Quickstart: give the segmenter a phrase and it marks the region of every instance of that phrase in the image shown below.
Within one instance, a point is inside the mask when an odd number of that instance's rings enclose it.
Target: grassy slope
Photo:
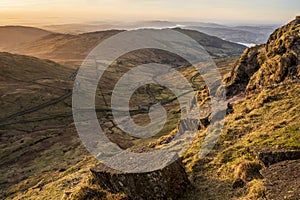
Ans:
[[[49,198],[68,198],[76,195],[86,188],[88,178],[81,178],[89,174],[89,169],[96,161],[91,157],[84,158],[88,153],[81,144],[76,132],[71,116],[71,99],[67,98],[55,104],[14,118],[8,121],[10,125],[0,126],[1,140],[1,157],[0,161],[1,171],[1,195],[11,198],[19,199],[38,198],[42,199]],[[1,93],[2,97],[0,103],[2,111],[1,122],[12,114],[48,102],[69,92],[73,82],[70,77],[73,71],[51,61],[6,53],[0,53],[0,60],[2,64],[0,69]],[[154,140],[135,141],[125,135],[117,129],[113,129],[113,131],[109,136],[112,140],[125,147],[137,144],[146,144]],[[148,101],[154,96],[156,101],[170,99],[170,92],[162,90],[159,86],[149,87],[153,95],[142,97],[143,88],[132,97]],[[176,114],[178,110],[176,101],[167,105],[168,110],[173,113],[169,119],[161,135],[168,133],[175,128],[178,120]],[[223,58],[215,61],[221,66],[222,75],[229,70],[234,58],[227,59]],[[189,79],[198,73],[192,68],[185,68],[180,71]],[[100,93],[96,98],[97,108],[105,108]],[[196,87],[203,85],[199,76],[193,81]],[[147,118],[147,114],[132,116],[138,120]],[[157,61],[153,52],[148,52],[148,58]],[[98,117],[104,116],[107,121],[107,117],[98,112]],[[134,59],[137,63],[130,63],[134,65],[139,63],[139,59]],[[133,59],[130,55],[122,61],[129,59]],[[104,80],[102,85],[111,80]],[[131,107],[136,108],[136,102]],[[118,195],[110,197],[116,199]],[[166,59],[163,55],[160,59]],[[175,63],[181,63],[180,59]],[[106,195],[109,199],[111,194]],[[119,76],[117,72],[115,78]]]
[[[204,160],[197,160],[197,154],[202,142],[207,130],[200,131],[194,144],[184,158],[196,186],[187,193],[185,199],[265,199],[265,190],[264,181],[259,173],[259,169],[262,167],[256,159],[255,153],[256,149],[267,149],[271,150],[278,149],[300,149],[300,106],[299,96],[300,92],[299,71],[299,18],[282,27],[276,30],[270,37],[267,44],[254,47],[246,50],[236,64],[231,74],[231,77],[225,79],[228,85],[229,95],[235,95],[247,91],[245,98],[239,98],[234,104],[234,112],[226,117],[224,128],[217,144],[212,152]],[[245,187],[233,187],[240,179],[246,183]]]
[[[247,183],[246,187],[239,189],[233,189],[232,185],[235,179],[235,170],[239,164],[247,161],[256,161],[251,151],[252,147],[267,147],[288,148],[300,148],[300,108],[299,95],[300,82],[295,82],[275,86],[258,91],[235,103],[234,112],[226,117],[226,123],[222,134],[216,147],[206,159],[201,160],[197,160],[195,156],[198,150],[206,130],[200,131],[194,144],[186,155],[185,161],[191,177],[194,187],[190,188],[183,199],[232,199],[236,198],[247,199],[257,199],[263,197],[264,193],[264,187],[262,183],[263,179],[255,179]],[[51,197],[56,198],[70,198],[81,199],[78,197],[88,197],[85,195],[97,196],[104,199],[118,199],[122,197],[122,193],[114,196],[104,191],[97,189],[89,175],[89,168],[97,162],[91,157],[87,157],[83,160],[62,172],[57,171],[53,173],[52,171],[46,172],[40,177],[33,176],[15,186],[11,187],[11,191],[19,190],[16,199],[27,198],[38,198],[43,199]],[[20,188],[28,188],[28,182],[34,183],[25,192],[20,192]],[[39,185],[43,183],[46,184],[40,189]]]
[[[229,199],[236,197],[255,199],[264,197],[262,179],[255,179],[251,181],[242,189],[233,189],[232,185],[236,178],[235,171],[241,163],[248,161],[258,162],[252,152],[252,149],[259,147],[286,149],[300,149],[300,102],[299,98],[300,92],[300,82],[288,82],[286,83],[272,86],[268,88],[258,91],[235,103],[234,108],[234,113],[226,117],[224,129],[215,148],[206,159],[199,161],[196,156],[202,140],[205,135],[205,131],[199,132],[197,140],[186,155],[185,160],[194,180],[195,187],[189,191],[184,199]]]
[[[71,116],[71,98],[69,97],[59,102],[26,114],[18,115],[5,122],[6,118],[18,112],[25,111],[38,105],[44,104],[70,92],[73,84],[71,77],[73,70],[48,60],[41,60],[33,57],[4,53],[0,53],[0,64],[1,97],[0,106],[2,111],[0,121],[9,123],[7,125],[0,125],[1,147],[0,169],[1,173],[1,195],[11,198],[19,199],[26,198],[43,198],[70,196],[84,188],[86,177],[79,180],[73,178],[86,176],[89,172],[89,167],[96,162],[92,157],[83,158],[88,154],[78,138]],[[131,105],[134,110],[137,106],[135,98],[147,104],[154,97],[153,102],[170,100],[171,92],[156,86],[150,86],[149,90],[152,94],[146,96],[143,88],[137,91],[132,98],[133,102]],[[113,141],[126,148],[130,146],[146,144],[154,140],[133,140],[114,127],[108,136]],[[178,101],[166,104],[167,109],[171,114],[165,127],[160,134],[164,135],[172,130],[177,126],[178,118]],[[222,74],[226,74],[235,58],[227,59],[223,58],[216,61],[222,68]],[[180,70],[189,80],[198,73],[192,68],[184,68]],[[144,60],[144,58],[136,59],[129,55],[122,58],[124,62],[129,62],[133,66]],[[117,73],[100,83],[105,94],[108,89],[106,82],[118,77],[122,72]],[[105,108],[100,91],[96,97],[97,109]],[[149,115],[145,114],[138,114],[132,117],[144,124]],[[156,54],[148,51],[144,56],[148,56],[149,60],[157,61]],[[202,86],[202,79],[198,77],[193,80],[195,87]],[[107,122],[111,118],[100,112],[97,117],[104,117]],[[169,59],[168,55],[162,56],[157,60]],[[80,168],[76,169],[76,162],[80,162]],[[182,64],[179,58],[176,63]],[[114,66],[110,69],[115,72]],[[136,63],[130,62],[132,58]]]

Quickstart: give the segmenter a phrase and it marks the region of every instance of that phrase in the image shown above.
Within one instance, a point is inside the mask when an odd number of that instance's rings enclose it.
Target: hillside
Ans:
[[[78,34],[80,35],[60,34],[57,33],[48,35],[42,38],[37,40],[33,43],[32,42],[21,45],[16,48],[9,48],[5,50],[14,53],[29,55],[34,56],[45,59],[49,59],[62,64],[69,66],[79,66],[84,59],[92,49],[104,40],[113,35],[122,31],[120,30],[110,30],[108,31],[101,31],[88,33]],[[174,29],[188,35],[197,41],[215,58],[227,57],[240,55],[246,47],[242,45],[237,44],[222,40],[216,37],[211,36],[195,31],[186,30],[182,29]]]
[[[0,115],[1,151],[0,164],[1,176],[1,196],[18,199],[36,195],[39,190],[39,196],[61,198],[66,190],[80,189],[89,176],[89,169],[97,162],[87,152],[79,140],[72,118],[71,99],[75,70],[68,68],[49,60],[41,60],[34,57],[5,53],[0,53],[0,66],[1,95],[0,106],[2,111]],[[148,85],[137,90],[133,96],[130,104],[132,116],[137,123],[144,124],[149,120],[147,112],[139,107],[140,103],[144,105],[162,102],[170,116],[167,120],[166,125],[157,136],[143,140],[135,138],[123,133],[113,122],[111,111],[108,107],[110,103],[109,96],[117,80],[129,69],[144,62],[170,62],[177,67],[187,64],[183,60],[161,51],[145,50],[139,53],[144,57],[139,57],[133,52],[123,56],[107,70],[104,79],[100,80],[101,90],[98,89],[96,97],[96,111],[101,123],[102,128],[107,132],[110,139],[124,149],[137,145],[147,144],[154,141],[162,135],[166,135],[176,128],[178,121],[179,103],[168,89],[155,85]],[[202,87],[203,81],[194,68],[188,67],[179,69],[188,79],[192,79],[195,87]],[[230,68],[231,60],[225,59],[217,60],[224,75]],[[54,188],[64,188],[58,191]]]
[[[0,26],[0,51],[4,51],[11,48],[16,48],[24,43],[29,43],[37,40],[51,33],[52,32],[32,27],[18,26]]]
[[[177,28],[173,30],[176,30],[189,36],[195,40],[205,48],[206,50],[212,57],[217,58],[235,56],[240,55],[245,48],[245,46],[223,40],[217,37],[205,34],[194,30],[182,29]]]
[[[266,44],[246,49],[233,66],[234,58],[224,58],[216,56],[215,60],[221,73],[224,77],[229,101],[224,127],[217,143],[208,156],[200,160],[198,156],[199,150],[208,130],[210,117],[206,118],[208,124],[199,126],[194,142],[182,158],[191,183],[181,200],[222,200],[226,199],[275,200],[289,199],[296,200],[300,199],[300,176],[300,101],[299,58],[300,48],[299,44],[300,18],[298,17],[293,21],[278,29],[271,35]],[[1,172],[0,195],[7,199],[107,199],[116,200],[127,199],[126,190],[113,194],[100,187],[95,177],[91,175],[90,169],[99,163],[85,149],[77,136],[71,113],[71,90],[73,82],[74,71],[57,63],[32,57],[7,53],[0,53],[0,65],[1,97],[0,106],[2,111],[0,119],[1,148],[0,167]],[[100,89],[96,91],[96,110],[99,120],[109,139],[123,149],[145,146],[152,148],[162,148],[171,141],[174,133],[177,129],[179,108],[178,103],[171,91],[158,85],[150,84],[140,88],[135,92],[130,103],[131,115],[137,123],[143,125],[149,121],[148,113],[138,106],[161,102],[165,107],[169,117],[163,130],[154,137],[146,139],[137,139],[125,134],[115,125],[109,108],[110,96],[114,85],[124,73],[133,67],[146,62],[168,63],[175,67],[187,78],[198,93],[199,105],[209,101],[209,94],[198,72],[179,57],[160,50],[145,49],[138,54],[134,52],[121,56],[105,73],[105,77],[99,81]],[[89,41],[83,50],[72,45],[77,41],[83,42],[87,38],[93,38],[93,43],[117,32],[107,31],[77,35],[51,34],[37,41],[46,44],[51,40],[52,48],[65,50],[74,48],[77,55],[84,55],[90,46]],[[217,50],[228,55],[236,54],[226,50],[237,47],[232,43],[225,43],[221,40],[209,37],[201,41],[204,36],[196,32],[179,29],[205,45],[213,51]],[[73,54],[56,54],[53,50],[54,57],[74,59]]]
[[[300,142],[300,106],[299,95],[300,81],[296,82],[289,82],[248,94],[245,98],[241,98],[233,104],[233,112],[226,117],[225,124],[221,135],[215,147],[206,158],[200,160],[196,157],[207,130],[203,130],[198,133],[196,141],[187,153],[184,161],[190,173],[194,188],[190,188],[182,198],[187,200],[194,199],[198,199],[202,200],[213,199],[219,200],[226,199],[251,199],[255,200],[260,199],[274,200],[289,199],[295,200],[300,198],[299,190]]]
[[[54,33],[37,40],[33,43],[26,43],[16,48],[7,49],[7,51],[14,53],[29,55],[38,57],[44,59],[49,59],[57,62],[63,64],[74,67],[74,65],[79,66],[84,59],[93,48],[102,41],[107,38],[111,36],[120,32],[113,30],[111,31],[107,31],[88,33],[78,35],[62,34]]]
[[[237,42],[235,43],[256,44],[261,44],[266,42],[270,34],[274,31],[277,26],[271,26],[273,25],[267,26],[258,26],[260,25],[252,26],[232,26],[234,27],[226,26],[221,27],[215,26],[210,27],[203,25],[205,26],[187,26],[186,28],[188,29],[195,30],[214,36],[230,41]]]
[[[37,58],[28,56],[5,53],[0,53],[0,81],[1,85],[0,90],[0,107],[2,112],[0,114],[0,138],[1,142],[0,171],[1,175],[0,184],[0,199],[50,199],[48,198],[58,199],[62,197],[62,192],[61,187],[68,187],[72,188],[85,181],[89,174],[89,167],[92,167],[97,161],[91,157],[82,144],[76,131],[72,117],[72,99],[73,75],[74,71],[68,68],[49,60],[41,60]],[[58,179],[60,185],[55,185],[48,189],[48,184],[54,183]],[[39,192],[48,192],[45,197]],[[29,192],[29,196],[25,195]]]
[[[87,152],[78,138],[72,118],[71,101],[71,91],[75,74],[75,70],[68,68],[49,60],[43,60],[33,57],[0,52],[0,62],[1,98],[0,105],[2,112],[0,117],[1,147],[0,169],[2,174],[0,196],[17,199],[37,196],[47,198],[51,196],[57,199],[68,193],[67,197],[81,190],[89,177],[89,169],[97,162]],[[178,121],[178,115],[179,111],[178,102],[168,89],[151,84],[141,88],[133,95],[131,104],[132,116],[137,123],[144,124],[149,120],[147,112],[139,108],[138,105],[162,102],[166,108],[169,115],[166,125],[156,137],[144,140],[140,140],[127,135],[115,126],[112,120],[111,112],[105,102],[110,102],[109,95],[112,91],[112,87],[121,76],[131,68],[144,62],[170,63],[184,74],[188,80],[192,80],[193,85],[196,89],[203,87],[203,81],[196,70],[190,67],[182,67],[187,65],[185,60],[163,51],[146,49],[142,51],[129,53],[119,58],[107,71],[104,79],[100,80],[101,90],[97,91],[96,102],[97,117],[101,118],[101,125],[107,133],[110,139],[124,149],[137,145],[143,145],[153,142],[162,135],[166,135],[176,128]],[[223,75],[230,70],[235,57],[215,59]],[[54,37],[70,38],[74,36],[61,34]],[[95,34],[98,40],[98,33],[88,33],[89,37]],[[112,195],[106,192],[108,196]]]
[[[289,80],[300,78],[300,67],[299,60],[300,52],[299,50],[300,46],[299,41],[300,37],[299,33],[300,27],[300,19],[298,18],[288,24],[276,30],[269,38],[267,44],[259,45],[252,48],[246,49],[236,64],[230,76],[225,81],[227,85],[229,95],[235,95],[243,91],[247,88],[247,91],[258,89],[261,87],[267,86]]]
[[[222,133],[216,146],[206,159],[199,160],[196,156],[207,130],[203,130],[198,133],[197,140],[186,155],[185,161],[190,172],[195,187],[188,191],[183,199],[276,199],[274,200],[289,199],[295,200],[300,198],[299,188],[300,158],[300,104],[299,97],[300,93],[299,60],[300,48],[299,43],[300,19],[298,17],[288,24],[276,30],[269,38],[267,44],[258,46],[245,50],[231,72],[223,79],[227,85],[227,92],[230,104],[229,110]]]
[[[7,188],[29,177],[34,176],[38,177],[40,173],[50,170],[64,168],[71,164],[74,164],[83,157],[82,150],[78,153],[80,142],[73,128],[69,127],[73,120],[70,117],[61,119],[62,115],[71,110],[70,100],[66,98],[72,86],[72,81],[67,78],[72,74],[72,71],[60,65],[48,60],[41,60],[36,58],[6,53],[0,53],[0,83],[1,81],[0,94],[1,98],[0,105],[1,109],[0,120],[1,146],[0,168],[1,172],[0,194],[3,198],[4,192],[8,192]],[[69,156],[68,161],[64,161],[63,151]],[[31,185],[36,183],[40,180],[36,180],[29,183]]]

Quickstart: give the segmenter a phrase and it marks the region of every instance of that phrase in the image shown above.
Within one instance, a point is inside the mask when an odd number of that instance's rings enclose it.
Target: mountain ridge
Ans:
[[[16,48],[7,49],[7,51],[14,53],[21,54],[38,57],[44,59],[49,59],[59,63],[74,67],[74,66],[78,67],[92,49],[106,39],[110,37],[123,31],[124,30],[109,30],[105,31],[99,31],[80,34],[76,35],[56,33],[49,34],[33,42],[24,43],[23,45]],[[194,39],[205,48],[212,57],[217,58],[240,55],[246,47],[242,45],[226,41],[219,38],[202,33],[193,30],[177,29],[173,29],[188,35]]]
[[[0,26],[0,51],[10,49],[27,42],[32,42],[49,34],[51,34],[51,32],[43,29],[33,27],[25,26]]]

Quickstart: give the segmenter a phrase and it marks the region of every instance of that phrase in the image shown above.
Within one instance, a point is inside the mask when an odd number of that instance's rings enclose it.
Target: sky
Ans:
[[[3,24],[32,22],[33,23],[63,23],[110,20],[127,21],[154,20],[193,21],[212,22],[235,23],[285,23],[293,19],[296,15],[300,15],[300,0],[0,0],[0,23]]]

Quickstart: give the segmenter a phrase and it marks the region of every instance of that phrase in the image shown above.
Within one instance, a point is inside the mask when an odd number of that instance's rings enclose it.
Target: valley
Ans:
[[[211,110],[207,109],[203,118],[209,123],[200,127],[191,146],[182,158],[184,166],[191,184],[180,199],[291,199],[299,199],[299,182],[300,128],[300,64],[300,20],[298,16],[293,21],[274,31],[265,43],[250,48],[200,32],[183,28],[173,28],[192,38],[205,48],[216,64],[224,82],[228,104],[227,114],[220,138],[213,149],[205,158],[199,159],[198,152],[208,130]],[[123,30],[113,30],[74,34],[57,33],[29,27],[0,27],[0,67],[0,134],[1,146],[0,169],[1,174],[0,191],[0,199],[128,199],[127,193],[112,193],[100,187],[89,170],[100,162],[90,155],[82,143],[77,133],[73,119],[72,108],[72,94],[77,70],[84,59],[95,46]],[[136,138],[125,133],[115,125],[111,108],[111,96],[114,86],[121,77],[132,68],[145,63],[167,63],[180,72],[191,84],[197,95],[198,106],[210,107],[210,95],[203,79],[197,70],[182,58],[165,51],[154,49],[144,49],[123,55],[115,62],[111,64],[98,83],[95,99],[95,108],[99,122],[109,140],[118,145],[122,149],[132,149],[145,146],[155,149],[163,148],[177,130],[181,111],[177,98],[168,88],[153,84],[148,84],[135,91],[130,102],[130,114],[137,124],[144,125],[149,122],[148,110],[142,107],[160,103],[166,108],[168,117],[163,129],[155,136],[145,139]],[[269,165],[261,155],[266,155],[273,162]],[[287,175],[277,181],[276,174]],[[249,31],[249,27],[239,27],[239,30]]]

